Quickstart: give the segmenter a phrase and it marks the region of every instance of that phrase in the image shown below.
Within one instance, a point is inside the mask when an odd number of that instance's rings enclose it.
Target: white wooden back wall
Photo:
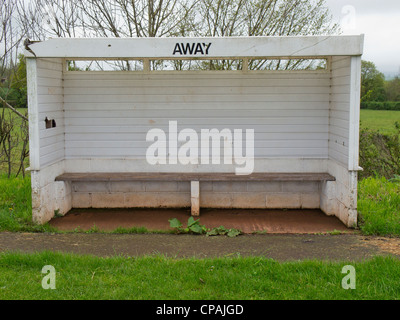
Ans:
[[[161,128],[168,134],[168,121],[178,121],[178,131],[187,128],[195,129],[199,134],[201,129],[255,129],[255,158],[328,158],[330,73],[228,73],[218,72],[188,73],[156,73],[152,74],[101,72],[66,72],[64,76],[65,140],[65,155],[67,159],[84,158],[144,158],[148,146],[152,143],[146,142],[146,133],[153,128]]]

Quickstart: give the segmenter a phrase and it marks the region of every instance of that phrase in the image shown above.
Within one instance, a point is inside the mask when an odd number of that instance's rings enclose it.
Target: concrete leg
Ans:
[[[191,181],[191,215],[194,216],[199,216],[200,214],[200,182],[198,181]]]

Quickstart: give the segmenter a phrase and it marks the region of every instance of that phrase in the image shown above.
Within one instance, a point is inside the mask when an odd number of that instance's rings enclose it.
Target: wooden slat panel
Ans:
[[[63,100],[64,102],[63,94],[62,79],[63,75],[62,68],[63,64],[61,59],[37,59],[38,63],[38,101],[39,105],[38,109],[40,136],[40,163],[42,168],[50,164],[63,159],[65,155],[64,120]],[[57,128],[45,129],[45,118],[52,120],[53,118],[56,122]]]
[[[348,156],[349,134],[349,119],[350,85],[349,87],[350,79],[350,57],[334,57],[332,60],[332,83],[330,103],[330,114],[329,157],[344,165],[347,163]]]
[[[91,157],[145,157],[146,149],[152,143],[146,143],[145,135],[150,129],[159,128],[168,133],[168,121],[178,121],[178,129],[192,128],[200,135],[200,129],[255,129],[255,157],[305,157],[326,158],[328,153],[330,74],[264,73],[211,73],[203,72],[188,74],[184,72],[171,74],[111,73],[104,72],[96,73],[70,73],[66,72],[64,84],[64,99],[66,134],[66,158]],[[299,138],[292,137],[299,134]]]

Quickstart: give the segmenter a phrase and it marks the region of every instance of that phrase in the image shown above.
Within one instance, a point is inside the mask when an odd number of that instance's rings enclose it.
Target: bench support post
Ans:
[[[191,215],[196,217],[200,215],[200,182],[198,181],[191,181]]]

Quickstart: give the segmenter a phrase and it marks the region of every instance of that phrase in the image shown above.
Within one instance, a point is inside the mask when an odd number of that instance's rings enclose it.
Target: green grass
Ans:
[[[384,134],[388,134],[395,133],[395,123],[396,121],[400,123],[400,111],[392,111],[370,110],[361,110],[361,128],[368,128],[374,130],[379,131]]]
[[[384,178],[369,178],[362,180],[359,184],[359,193],[358,208],[361,232],[367,235],[400,236],[400,181],[389,182]]]
[[[53,229],[47,224],[43,226],[35,225],[32,221],[31,189],[30,178],[28,177],[24,178],[12,178],[8,179],[6,175],[0,175],[0,231],[7,231],[20,232],[24,231],[35,232],[51,231]]]
[[[118,257],[104,258],[45,252],[33,254],[7,253],[0,254],[0,300],[11,299],[122,299],[159,300],[182,299],[194,300],[211,299],[243,300],[294,299],[306,300],[325,299],[400,299],[400,260],[393,258],[377,258],[362,263],[309,261],[280,263],[265,258],[253,257],[202,259],[176,259],[159,256],[135,258]],[[44,276],[41,272],[44,265],[52,265],[56,271],[56,290],[45,290],[40,286]],[[341,285],[343,277],[342,268],[350,264],[356,268],[356,290],[344,290]]]

